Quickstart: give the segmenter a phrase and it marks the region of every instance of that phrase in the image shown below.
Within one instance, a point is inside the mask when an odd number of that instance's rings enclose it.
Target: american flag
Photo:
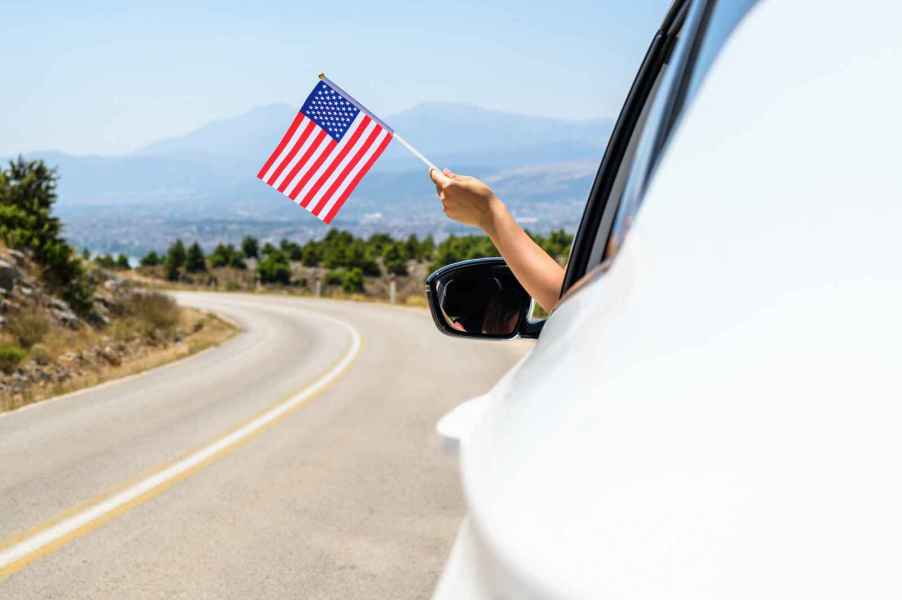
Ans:
[[[318,83],[306,100],[276,148],[256,176],[327,223],[331,222],[360,181],[388,146],[393,136],[393,130],[336,86],[324,79]]]

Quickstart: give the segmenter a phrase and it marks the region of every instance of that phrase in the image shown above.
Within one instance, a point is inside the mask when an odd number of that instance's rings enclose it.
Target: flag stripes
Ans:
[[[314,90],[256,176],[325,222],[330,223],[366,173],[385,150],[393,137],[393,132],[372,115],[360,109],[330,87],[322,88],[320,83]]]

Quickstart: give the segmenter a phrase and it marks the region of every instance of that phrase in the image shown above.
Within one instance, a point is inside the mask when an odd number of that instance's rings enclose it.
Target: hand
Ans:
[[[429,175],[435,184],[437,193],[441,200],[445,214],[450,218],[461,223],[478,227],[491,235],[498,213],[504,210],[504,206],[487,184],[473,177],[458,175],[445,168],[442,172],[431,168]]]

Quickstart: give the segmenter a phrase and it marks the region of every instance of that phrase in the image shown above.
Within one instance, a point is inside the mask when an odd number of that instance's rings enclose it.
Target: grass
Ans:
[[[49,385],[34,385],[27,393],[14,397],[0,394],[0,411],[13,410],[22,406],[139,373],[186,357],[222,343],[237,333],[236,327],[214,315],[193,309],[177,308],[177,317],[173,326],[190,333],[181,341],[168,345],[151,346],[146,354],[132,358],[127,357],[121,365],[102,365],[87,369],[85,373],[60,383]],[[101,340],[101,334],[87,328],[78,331],[62,330],[50,332],[41,348],[49,360],[57,360],[62,354],[97,345]],[[143,315],[139,319],[133,315],[114,322],[114,327],[125,320],[132,319],[132,325],[126,328],[130,336],[141,332],[148,322],[160,318],[159,305],[149,309],[142,303],[137,314]],[[0,344],[0,349],[8,345]],[[168,319],[164,318],[162,322],[167,323]]]
[[[50,322],[46,314],[35,307],[29,307],[17,311],[9,316],[6,326],[7,331],[15,338],[22,347],[29,348],[42,341],[50,329]]]

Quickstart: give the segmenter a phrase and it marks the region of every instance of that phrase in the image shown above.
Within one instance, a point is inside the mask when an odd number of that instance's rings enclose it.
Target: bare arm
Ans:
[[[546,311],[550,311],[558,301],[565,270],[528,236],[515,220],[504,204],[485,183],[473,177],[457,175],[446,169],[442,172],[431,170],[430,175],[435,184],[445,212],[451,218],[459,222],[481,228],[490,238],[524,288]]]

